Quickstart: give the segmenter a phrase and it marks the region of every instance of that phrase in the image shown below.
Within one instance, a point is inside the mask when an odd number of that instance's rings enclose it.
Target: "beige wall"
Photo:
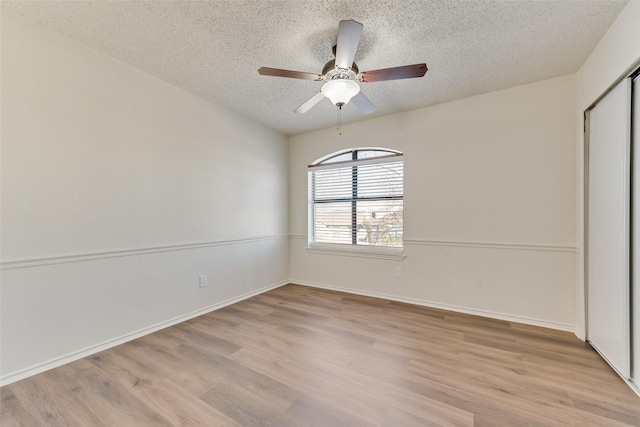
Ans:
[[[1,358],[0,375],[5,383],[87,354],[286,281],[288,274],[288,207],[287,137],[152,77],[140,71],[3,11],[2,16],[2,180]],[[209,286],[200,289],[197,277],[207,273]]]
[[[576,91],[573,75],[483,95],[437,106],[370,120],[344,126],[342,137],[333,128],[292,137],[290,141],[290,219],[291,223],[290,274],[291,281],[392,298],[573,331],[575,326],[576,211],[575,130],[574,122]],[[307,215],[307,165],[317,158],[342,148],[363,146],[389,147],[405,152],[405,259],[401,261],[318,254],[306,251]],[[403,278],[394,278],[395,267],[402,267]]]

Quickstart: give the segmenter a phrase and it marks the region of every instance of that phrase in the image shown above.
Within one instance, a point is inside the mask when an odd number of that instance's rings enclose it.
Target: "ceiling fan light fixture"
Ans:
[[[335,105],[340,106],[346,105],[353,97],[359,93],[360,89],[359,85],[355,81],[346,79],[338,79],[329,81],[322,86],[321,93]]]

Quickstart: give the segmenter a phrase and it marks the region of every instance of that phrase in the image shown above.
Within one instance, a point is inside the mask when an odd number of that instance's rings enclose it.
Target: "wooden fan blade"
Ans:
[[[376,110],[376,106],[361,92],[360,92],[352,98],[351,101],[363,114],[371,114]]]
[[[262,67],[258,69],[259,75],[273,76],[291,78],[310,80],[319,81],[324,78],[320,75],[312,73],[302,72],[288,70],[278,69],[266,67]]]
[[[417,64],[369,71],[363,72],[359,75],[361,82],[374,82],[410,78],[423,77],[428,70],[427,65],[423,63],[421,64]]]
[[[323,99],[324,99],[324,95],[320,92],[316,94],[297,108],[298,109],[294,110],[295,113],[304,114],[317,104]]]
[[[356,52],[361,36],[363,28],[363,25],[353,20],[344,20],[339,22],[339,29],[337,41],[335,65],[340,68],[347,69],[351,68],[353,63]]]

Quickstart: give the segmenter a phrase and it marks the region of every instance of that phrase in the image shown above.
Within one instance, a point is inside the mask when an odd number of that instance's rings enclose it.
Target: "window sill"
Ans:
[[[328,255],[346,256],[366,258],[382,259],[400,261],[405,259],[407,257],[403,253],[403,248],[383,248],[379,247],[353,246],[345,245],[325,244],[311,243],[307,248],[307,252],[312,253]]]

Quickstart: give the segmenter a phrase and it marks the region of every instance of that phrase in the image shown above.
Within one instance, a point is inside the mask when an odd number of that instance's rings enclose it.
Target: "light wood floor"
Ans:
[[[1,426],[228,426],[492,426],[640,426],[640,400],[587,344],[580,342],[572,334],[336,292],[289,285],[2,388]]]

